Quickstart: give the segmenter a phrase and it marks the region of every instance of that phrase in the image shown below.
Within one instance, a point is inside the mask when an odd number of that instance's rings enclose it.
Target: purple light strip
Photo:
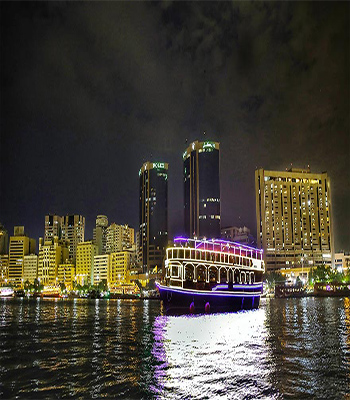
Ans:
[[[252,297],[261,296],[261,290],[257,292],[238,292],[234,293],[230,292],[212,291],[198,291],[190,289],[184,289],[170,288],[166,286],[161,285],[159,282],[155,282],[156,285],[160,290],[169,291],[185,294],[188,294],[212,296],[217,297],[215,296],[226,297]]]
[[[174,242],[177,241],[191,241],[195,242],[195,241],[203,243],[218,244],[226,244],[231,245],[234,247],[239,247],[245,249],[256,251],[262,253],[264,249],[259,249],[254,247],[236,242],[228,241],[220,239],[202,240],[204,239],[193,239],[180,237],[176,237],[175,239],[174,237]]]

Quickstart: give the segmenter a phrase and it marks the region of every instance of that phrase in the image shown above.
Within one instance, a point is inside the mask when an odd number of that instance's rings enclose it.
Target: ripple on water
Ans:
[[[6,398],[49,398],[53,397],[96,398],[106,397],[133,398],[226,398],[231,399],[280,398],[290,397],[299,398],[343,398],[350,392],[350,299],[307,299],[295,299],[263,301],[259,310],[228,314],[171,317],[162,315],[161,303],[157,302],[110,300],[79,300],[71,301],[14,299],[0,301],[0,396]]]

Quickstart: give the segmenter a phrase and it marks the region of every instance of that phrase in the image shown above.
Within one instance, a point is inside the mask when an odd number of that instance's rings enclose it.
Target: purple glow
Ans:
[[[239,247],[239,248],[251,250],[263,253],[263,249],[259,249],[252,246],[247,245],[236,242],[229,241],[221,239],[210,239],[212,240],[205,239],[207,240],[201,239],[193,239],[181,237],[177,237],[172,240],[175,242],[182,241],[186,241],[186,242],[190,241],[197,242],[201,242],[194,248],[198,248],[201,245],[205,243],[214,244],[225,244],[229,246],[230,245],[233,247]]]
[[[229,292],[225,293],[204,291],[199,291],[188,289],[179,289],[171,288],[158,284],[157,287],[161,290],[170,291],[178,293],[186,294],[190,294],[202,296],[217,297],[252,297],[259,296],[261,295],[261,291],[257,292],[245,292],[235,293]]]

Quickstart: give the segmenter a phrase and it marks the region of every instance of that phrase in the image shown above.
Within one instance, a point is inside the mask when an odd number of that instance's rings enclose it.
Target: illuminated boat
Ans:
[[[61,292],[60,287],[53,285],[47,285],[49,286],[44,286],[44,287],[41,293],[41,297],[56,298],[60,297]]]
[[[180,238],[175,238],[173,246],[166,249],[165,276],[162,282],[156,282],[164,306],[167,314],[182,312],[189,313],[229,312],[234,311],[255,309],[259,307],[260,297],[263,289],[262,278],[264,267],[262,250],[237,243],[217,239],[203,240]]]
[[[14,297],[14,292],[13,288],[9,287],[1,287],[0,290],[0,297],[5,298],[10,297]]]

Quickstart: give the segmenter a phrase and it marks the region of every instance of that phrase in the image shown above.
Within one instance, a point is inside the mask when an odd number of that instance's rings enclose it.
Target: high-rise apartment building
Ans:
[[[145,162],[139,172],[140,184],[139,207],[140,250],[140,257],[143,273],[147,273],[156,266],[162,267],[165,250],[167,245],[168,229],[168,164],[159,162]]]
[[[331,197],[330,180],[327,173],[311,173],[309,169],[292,169],[288,171],[269,171],[262,169],[255,170],[257,233],[258,246],[264,249],[265,263],[267,270],[277,270],[289,277],[307,278],[310,268],[325,263],[330,264],[333,251],[333,240],[331,206]]]
[[[62,217],[57,215],[50,214],[45,216],[45,225],[44,238],[44,242],[54,238],[55,237],[59,237],[57,238],[61,239],[61,223]]]
[[[93,277],[93,284],[98,286],[99,282],[105,281],[108,285],[109,281],[109,276],[110,260],[110,256],[109,254],[106,254],[102,255],[98,255],[94,256]]]
[[[34,284],[34,280],[37,278],[38,274],[38,255],[35,254],[32,254],[24,256],[23,267],[23,279],[24,283],[28,281],[30,284]]]
[[[75,279],[75,265],[69,262],[67,263],[59,264],[57,270],[57,278],[58,284],[64,284],[67,290],[72,290],[73,288],[73,283]]]
[[[94,258],[98,253],[98,247],[91,241],[84,242],[78,243],[77,247],[76,264],[76,282],[82,285],[89,284],[93,283],[93,276]]]
[[[39,250],[38,273],[38,277],[41,283],[45,285],[50,285],[58,283],[57,276],[58,278],[58,266],[63,263],[67,261],[69,256],[69,248],[68,241],[54,237],[44,242],[43,238],[39,238]]]
[[[1,223],[0,224],[0,255],[7,254],[8,254],[8,233],[7,231]]]
[[[210,141],[201,142],[195,141],[186,149],[183,155],[184,189],[184,222],[186,235],[190,237],[207,238],[220,238],[220,173],[219,160],[220,158],[219,143]]]
[[[135,255],[133,251],[122,251],[120,252],[111,253],[110,256],[109,281],[110,285],[117,285],[121,283],[128,283],[128,274]]]
[[[115,252],[130,248],[134,245],[135,237],[134,233],[134,229],[126,225],[119,225],[112,223],[107,229],[107,242],[106,246],[107,250],[107,253]]]
[[[107,253],[107,236],[108,220],[107,216],[103,215],[98,215],[96,219],[96,225],[94,229],[93,230],[93,242],[98,248],[98,254],[102,255]]]
[[[85,224],[85,217],[78,215],[68,215],[61,218],[62,239],[69,240],[69,258],[75,261],[77,248],[78,243],[84,242]]]
[[[10,237],[9,255],[8,276],[8,281],[16,287],[21,287],[23,284],[23,262],[24,256],[35,252],[36,244],[35,239],[30,238],[25,234],[23,226],[14,226],[14,236]]]

